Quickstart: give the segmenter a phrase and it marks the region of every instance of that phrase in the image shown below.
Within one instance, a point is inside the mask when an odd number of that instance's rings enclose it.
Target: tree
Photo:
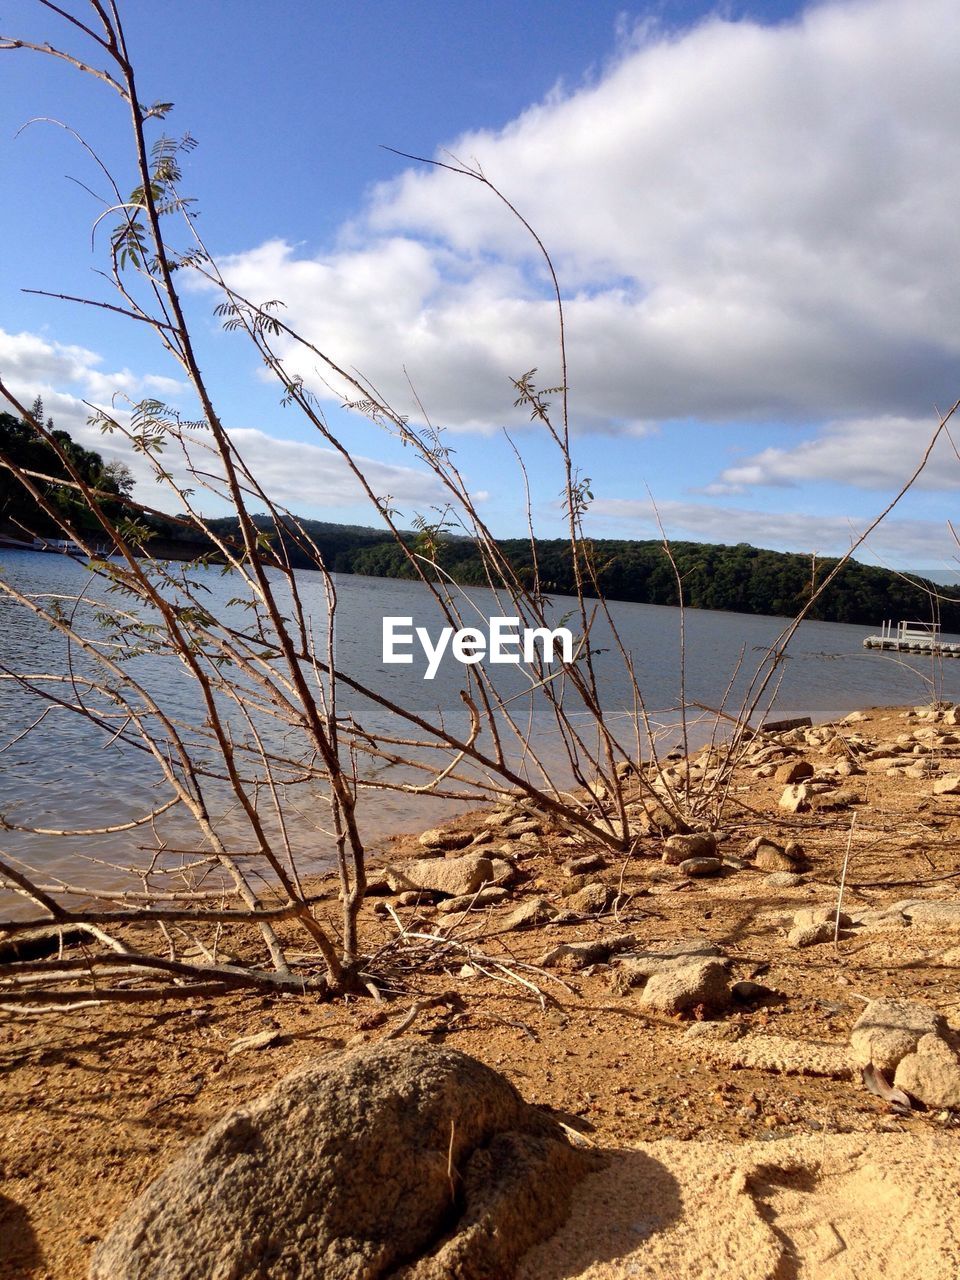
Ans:
[[[74,1003],[83,997],[70,973],[99,981],[92,998],[203,994],[236,986],[342,994],[376,985],[392,953],[365,951],[357,924],[367,882],[361,808],[386,788],[471,800],[508,789],[582,841],[630,856],[659,813],[675,824],[716,824],[750,718],[769,690],[793,629],[787,628],[763,660],[708,783],[698,789],[665,774],[635,668],[603,596],[604,560],[583,529],[592,494],[572,455],[562,295],[552,262],[533,230],[478,169],[442,164],[460,181],[477,181],[529,231],[542,253],[556,304],[560,385],[543,389],[530,369],[514,381],[514,395],[555,449],[563,471],[564,543],[541,558],[532,531],[519,566],[492,535],[439,432],[411,424],[362,380],[285,323],[280,302],[249,299],[230,286],[198,234],[192,202],[181,193],[181,159],[196,143],[163,132],[172,104],[145,105],[117,5],[63,6],[40,0],[79,48],[0,38],[0,49],[63,59],[116,95],[128,125],[133,173],[123,183],[98,162],[113,192],[106,274],[117,292],[80,302],[151,329],[192,389],[196,407],[190,420],[159,400],[143,399],[126,415],[98,408],[91,421],[135,450],[167,501],[175,528],[213,547],[236,589],[227,610],[212,614],[202,580],[207,558],[177,568],[150,551],[160,510],[131,495],[127,481],[20,403],[0,377],[0,389],[22,418],[0,461],[45,520],[83,549],[93,579],[72,602],[31,595],[0,578],[0,593],[60,635],[72,658],[68,672],[0,671],[44,707],[54,705],[151,762],[163,797],[148,813],[101,830],[149,832],[174,807],[191,819],[195,837],[184,861],[169,862],[161,840],[135,885],[85,911],[69,905],[90,887],[54,882],[0,857],[0,876],[34,904],[35,919],[0,921],[9,937],[43,925],[87,929],[99,948],[71,970],[69,961],[26,969],[2,986],[2,1001]],[[329,561],[304,525],[265,492],[218,414],[215,389],[201,369],[180,285],[185,272],[216,290],[223,326],[245,340],[276,384],[278,396],[343,459],[408,573],[421,583],[440,620],[459,630],[470,609],[446,570],[453,528],[470,538],[480,578],[525,627],[551,627],[553,583],[571,583],[575,653],[556,670],[534,663],[524,700],[505,696],[482,665],[464,666],[459,705],[432,720],[337,665],[337,592]],[[282,338],[308,351],[351,408],[403,443],[443,490],[443,507],[422,517],[413,541],[280,351]],[[324,837],[339,878],[339,919],[333,923],[302,879],[289,837],[289,794],[320,789],[327,808]],[[623,662],[634,704],[633,723],[606,717],[594,661],[593,627],[599,618]],[[222,963],[204,932],[239,924],[258,929],[263,953],[245,964]],[[529,731],[534,700],[552,717],[567,759],[567,777],[553,777]],[[189,717],[142,673],[145,657],[188,677],[197,709]],[[288,550],[291,546],[323,576],[327,616],[314,627]],[[648,577],[656,590],[682,603],[684,575],[666,543]],[[229,503],[234,530],[226,533],[202,513],[208,495]],[[225,795],[241,819],[241,834],[228,834],[216,820]],[[171,940],[173,928],[190,930],[207,959],[198,961]],[[53,461],[38,475],[14,452],[20,445]],[[359,708],[373,708],[394,726],[368,733]],[[50,824],[7,824],[8,828],[49,837]],[[148,939],[117,933],[130,924],[153,926]],[[840,571],[834,568],[810,597],[808,612]],[[135,975],[148,986],[108,985]]]

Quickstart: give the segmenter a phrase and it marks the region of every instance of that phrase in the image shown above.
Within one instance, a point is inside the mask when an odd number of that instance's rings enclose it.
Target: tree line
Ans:
[[[744,543],[725,545],[679,541],[670,543],[668,555],[661,540],[596,539],[586,543],[593,582],[586,583],[587,594],[616,600],[672,606],[682,603],[693,608],[783,616],[795,616],[838,560],[762,549]],[[886,618],[939,619],[945,631],[960,634],[960,604],[937,596],[944,589],[922,578],[850,561],[810,610],[811,619],[876,626]],[[296,523],[317,547],[326,566],[339,573],[410,579],[416,575],[402,547],[383,530],[300,518]],[[5,412],[0,415],[0,453],[18,467],[52,478],[36,482],[50,504],[80,531],[92,532],[93,517],[74,490],[55,482],[67,474],[55,452],[28,424]],[[540,590],[547,595],[576,595],[576,584],[569,540],[536,540],[536,568],[529,539],[504,539],[499,544],[528,586],[538,573]],[[405,533],[406,548],[415,553],[428,553],[445,575],[464,586],[487,586],[483,561],[473,540],[443,532]],[[0,466],[0,532],[12,537],[56,535],[56,526],[7,468]],[[132,491],[133,481],[128,468],[76,443],[48,419],[46,424],[87,483],[121,499]],[[184,559],[210,553],[212,546],[192,528],[156,517],[142,517],[151,528],[151,553]],[[283,538],[283,552],[295,568],[316,567],[292,528]],[[207,521],[216,535],[229,537],[237,532],[235,517]],[[254,521],[276,541],[274,520],[262,515]],[[38,397],[33,414],[43,422],[43,407]]]

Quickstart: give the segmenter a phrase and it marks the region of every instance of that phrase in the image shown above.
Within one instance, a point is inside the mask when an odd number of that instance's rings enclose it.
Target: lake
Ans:
[[[0,814],[14,824],[75,830],[133,821],[159,804],[157,768],[145,755],[66,710],[46,708],[11,681],[0,681]],[[815,722],[869,706],[931,701],[936,688],[943,697],[960,701],[960,660],[905,659],[864,650],[862,640],[872,628],[805,621],[789,647],[771,714],[777,718],[808,714]],[[422,678],[426,663],[419,651],[413,666],[385,666],[381,660],[381,624],[383,616],[405,616],[435,631],[438,625],[427,590],[419,583],[338,575],[337,666],[433,722],[439,717],[462,732],[469,721],[460,697],[464,668],[446,659],[432,682]],[[763,653],[784,627],[784,619],[688,609],[685,615],[686,701],[717,707],[739,661],[742,665],[728,708],[732,711]],[[115,863],[143,865],[161,839],[171,849],[195,840],[182,822],[168,816],[154,834],[149,827],[107,836],[62,838],[2,832],[2,849],[33,864],[81,884],[116,883]],[[613,602],[610,612],[632,656],[647,706],[665,726],[664,746],[678,740],[680,610],[666,607]],[[0,595],[0,666],[8,671],[63,674],[69,667],[64,640],[20,607]],[[466,802],[379,791],[367,794],[359,812],[361,830],[373,850],[388,835],[433,824]],[[61,555],[0,551],[0,573],[22,592],[74,597],[91,578],[85,567]],[[628,679],[601,626],[594,632],[595,662],[607,722],[625,742],[630,740],[633,700]],[[294,846],[307,867],[329,866],[332,843],[321,793],[308,789],[292,798],[290,820]],[[195,724],[200,713],[195,690],[175,658],[133,658],[139,675],[170,714]],[[396,722],[375,705],[344,692],[341,707],[373,734],[397,728]],[[546,762],[562,776],[562,748],[548,717],[540,710],[533,717],[534,739]],[[231,576],[212,569],[201,572],[209,609],[226,609],[237,588]],[[326,610],[320,575],[303,573],[298,579],[305,607],[321,629]],[[494,667],[499,689],[521,695],[527,685],[516,667]],[[502,613],[490,591],[469,590],[478,619]],[[230,802],[215,811],[218,826],[230,836],[242,828]],[[708,729],[694,725],[691,742],[704,741]],[[554,602],[559,616],[572,603],[558,599]],[[76,670],[83,658],[72,654]]]

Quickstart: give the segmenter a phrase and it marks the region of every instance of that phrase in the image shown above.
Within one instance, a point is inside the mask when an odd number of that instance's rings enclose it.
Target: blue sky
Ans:
[[[467,180],[411,166],[382,147],[475,160],[532,221],[554,256],[566,300],[576,457],[596,496],[588,526],[598,536],[655,537],[651,494],[670,535],[836,554],[889,499],[920,457],[940,410],[960,395],[957,204],[960,92],[952,63],[960,22],[955,0],[850,0],[821,4],[438,3],[434,0],[270,4],[231,0],[216,5],[130,0],[122,6],[145,100],[174,100],[169,130],[189,130],[201,144],[187,161],[184,188],[199,198],[201,233],[236,282],[256,298],[285,298],[288,318],[343,363],[363,370],[403,412],[419,415],[411,383],[450,444],[495,533],[523,532],[522,492],[499,428],[510,425],[527,458],[539,531],[559,532],[559,473],[544,437],[514,414],[509,379],[534,366],[556,381],[554,323],[537,257],[494,199]],[[49,123],[15,132],[30,117],[55,116],[77,128],[126,182],[123,108],[105,91],[46,59],[20,51],[0,53],[0,165],[4,186],[0,280],[0,371],[28,400],[39,391],[58,422],[88,440],[81,398],[107,404],[115,391],[189,403],[150,335],[91,311],[22,294],[23,286],[108,297],[95,273],[106,241],[90,237],[100,206],[74,178],[98,190],[97,173],[69,135]],[[261,378],[255,357],[211,320],[212,297],[190,293],[204,363],[224,418],[272,492],[306,516],[373,522],[337,464]],[[960,464],[945,441],[916,489],[872,539],[868,557],[899,567],[938,569],[953,564],[952,518]],[[328,417],[407,514],[428,508],[436,492],[397,445],[328,397]],[[32,0],[4,5],[2,34],[79,44]],[[289,350],[288,363],[326,396],[313,367]]]

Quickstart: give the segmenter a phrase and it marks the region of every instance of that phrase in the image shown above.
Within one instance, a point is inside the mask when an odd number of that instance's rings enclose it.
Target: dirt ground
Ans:
[[[561,864],[582,850],[544,824],[512,848],[521,877],[502,904],[446,917],[431,906],[398,906],[396,896],[370,896],[365,936],[388,948],[379,959],[388,1000],[328,1004],[309,996],[245,994],[147,1006],[103,1006],[37,1015],[0,1013],[0,1279],[71,1280],[85,1276],[91,1249],[128,1201],[191,1140],[228,1109],[254,1097],[299,1064],[394,1032],[424,997],[446,995],[448,1000],[420,1010],[402,1033],[457,1047],[506,1073],[526,1099],[551,1109],[585,1141],[617,1154],[613,1173],[595,1175],[563,1234],[528,1260],[527,1277],[651,1275],[841,1279],[871,1264],[879,1275],[960,1275],[954,1223],[960,1187],[957,1112],[931,1109],[896,1113],[845,1066],[851,1026],[869,998],[897,996],[923,1001],[960,1029],[960,927],[903,922],[845,929],[839,939],[797,949],[786,942],[794,913],[804,907],[835,907],[845,853],[850,852],[842,908],[851,915],[906,900],[957,902],[960,880],[960,794],[935,794],[934,779],[960,772],[960,730],[896,707],[836,726],[850,747],[837,753],[833,732],[791,742],[772,762],[808,761],[834,785],[794,815],[778,806],[785,785],[755,763],[737,773],[721,828],[722,875],[693,879],[661,861],[663,837],[653,834],[628,861],[613,857],[577,884],[605,883],[618,895],[611,910],[558,922],[506,929],[509,912],[536,896],[561,909],[574,883]],[[580,968],[568,957],[545,969],[539,963],[558,944],[619,937],[634,934],[633,952],[680,939],[708,939],[729,957],[733,980],[753,980],[765,988],[716,1015],[698,1008],[673,1016],[643,1005],[642,987],[625,984],[618,958]],[[756,835],[803,844],[807,868],[794,888],[773,887],[765,871],[736,861]],[[913,1214],[934,1261],[911,1270],[917,1247],[890,1229],[894,1205]],[[630,1195],[651,1204],[670,1177],[674,1209],[639,1226]],[[410,938],[402,947],[387,902],[408,930],[443,937],[443,947]],[[446,825],[449,832],[485,833],[486,814],[471,814]],[[398,861],[418,848],[415,836],[398,838],[389,856]],[[813,1213],[804,1180],[809,1175],[824,1193]],[[733,1184],[750,1191],[748,1209],[728,1201]],[[838,783],[857,803],[826,807]],[[667,1224],[691,1215],[698,1228],[679,1234]],[[850,776],[829,777],[839,760],[853,760]],[[727,1027],[720,1036],[698,1032],[697,1023]],[[239,1040],[256,1035],[262,1047],[236,1047]],[[605,1222],[614,1242],[598,1243]]]

